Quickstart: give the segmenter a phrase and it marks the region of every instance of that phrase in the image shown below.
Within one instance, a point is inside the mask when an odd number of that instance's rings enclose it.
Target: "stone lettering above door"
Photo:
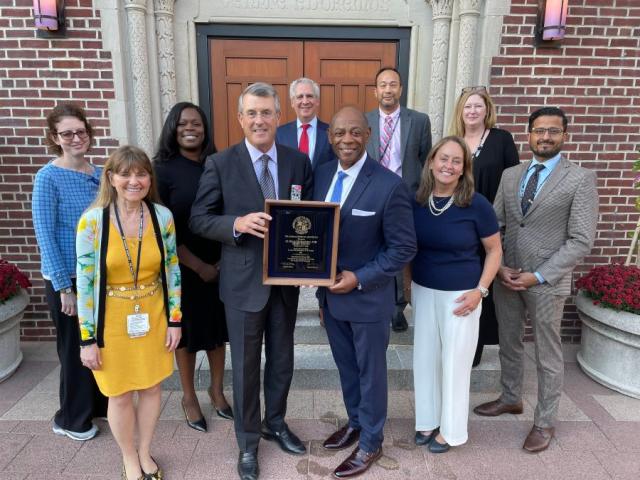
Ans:
[[[378,12],[390,12],[390,4],[389,0],[222,0],[223,6],[227,8],[244,9],[282,10],[285,9],[290,11],[307,12],[311,11],[332,13],[341,12],[361,12],[365,13]]]

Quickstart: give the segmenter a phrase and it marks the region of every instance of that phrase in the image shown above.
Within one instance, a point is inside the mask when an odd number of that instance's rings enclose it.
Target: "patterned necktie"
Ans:
[[[337,203],[341,202],[343,186],[343,182],[347,175],[344,171],[338,172],[338,176],[334,186],[332,194],[329,202]]]
[[[303,153],[309,155],[309,138],[308,133],[307,131],[310,126],[310,124],[303,124],[302,127],[302,132],[300,138],[298,150]]]
[[[380,152],[380,162],[384,167],[389,168],[390,164],[391,144],[394,128],[393,130],[393,119],[390,115],[385,117],[384,125],[383,130],[381,135]]]
[[[262,162],[262,173],[259,182],[263,195],[265,199],[275,199],[276,197],[275,186],[273,178],[269,170],[268,165],[270,159],[269,155],[264,154],[259,158]]]
[[[533,202],[535,197],[536,191],[538,186],[539,176],[540,172],[546,167],[542,164],[538,164],[534,166],[534,172],[529,179],[527,183],[521,200],[521,204],[522,214],[525,215]]]

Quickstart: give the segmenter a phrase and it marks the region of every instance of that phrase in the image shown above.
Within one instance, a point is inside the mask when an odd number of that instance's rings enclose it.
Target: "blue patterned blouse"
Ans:
[[[98,190],[102,168],[95,166],[91,175],[55,166],[50,162],[37,172],[35,179],[32,198],[32,211],[35,233],[41,256],[41,269],[44,278],[51,281],[55,291],[72,286],[72,277],[75,277],[76,267],[76,226],[81,215],[94,200]]]

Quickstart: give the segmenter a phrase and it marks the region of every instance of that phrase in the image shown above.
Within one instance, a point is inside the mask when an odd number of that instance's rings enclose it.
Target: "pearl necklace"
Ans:
[[[431,193],[429,197],[429,209],[432,215],[438,216],[445,212],[452,205],[454,201],[454,196],[452,195],[447,202],[442,208],[438,208],[435,203],[433,193]]]

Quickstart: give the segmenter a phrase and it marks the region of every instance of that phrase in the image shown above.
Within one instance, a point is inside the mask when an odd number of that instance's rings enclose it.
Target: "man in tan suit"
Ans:
[[[504,231],[504,253],[503,262],[494,285],[494,298],[499,327],[502,394],[499,399],[478,406],[473,410],[478,415],[495,416],[505,413],[522,413],[523,345],[524,323],[527,313],[533,326],[538,382],[538,400],[534,417],[534,425],[522,447],[531,453],[547,449],[554,432],[554,424],[563,385],[563,359],[561,346],[560,327],[565,300],[571,293],[572,270],[591,250],[595,236],[598,214],[598,198],[595,173],[576,165],[562,157],[560,152],[567,135],[567,119],[563,111],[554,107],[545,107],[531,114],[529,121],[529,142],[534,159],[504,171],[494,204],[499,222]]]

